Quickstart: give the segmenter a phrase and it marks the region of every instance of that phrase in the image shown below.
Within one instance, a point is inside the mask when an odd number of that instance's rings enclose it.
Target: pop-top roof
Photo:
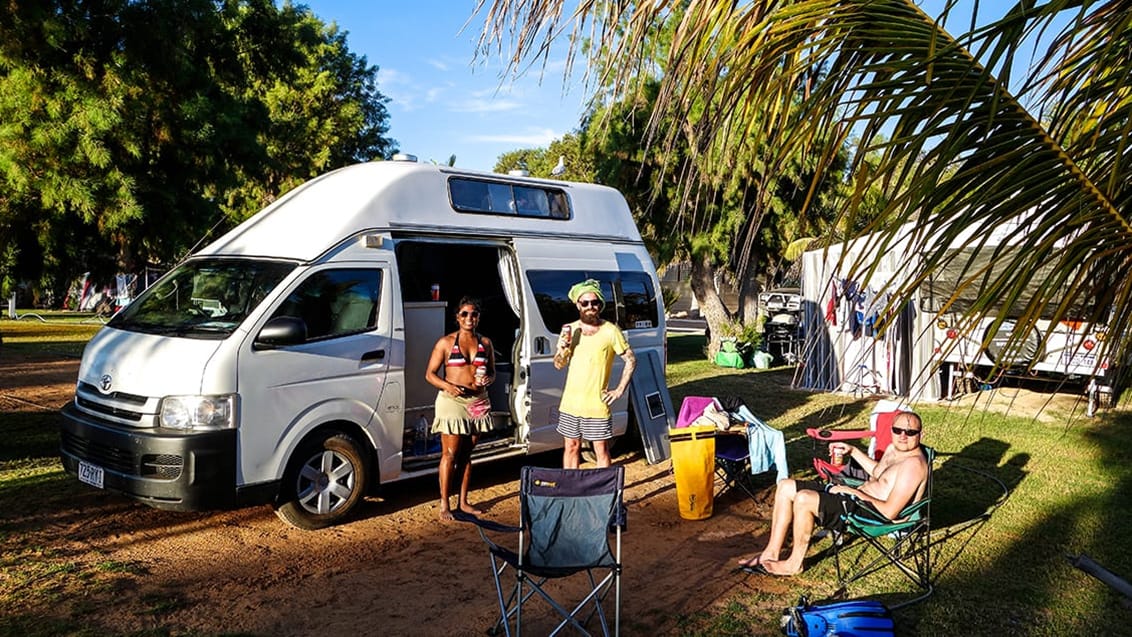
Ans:
[[[199,254],[220,255],[266,256],[312,261],[348,238],[371,232],[391,230],[458,233],[472,228],[478,236],[532,236],[577,235],[602,240],[640,242],[640,236],[623,197],[614,189],[597,185],[517,177],[401,161],[378,161],[346,167],[316,178],[291,191],[202,250]],[[453,178],[480,180],[520,186],[542,186],[564,190],[569,197],[572,217],[568,219],[460,212],[454,209],[449,198],[448,181]]]

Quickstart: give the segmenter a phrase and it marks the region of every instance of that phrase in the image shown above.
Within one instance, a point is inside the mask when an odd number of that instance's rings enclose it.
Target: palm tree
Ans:
[[[815,157],[820,173],[844,142],[856,140],[852,183],[859,194],[880,184],[887,198],[883,209],[864,225],[876,254],[906,240],[904,279],[893,291],[896,304],[910,298],[930,274],[966,249],[986,248],[991,231],[1019,227],[1015,250],[996,252],[994,269],[968,269],[959,286],[978,292],[967,317],[998,305],[1017,317],[1013,333],[1021,340],[1043,315],[1054,321],[1071,318],[1108,326],[1118,359],[1125,360],[1132,326],[1132,225],[1128,222],[1132,195],[1132,99],[1132,7],[1123,1],[1022,0],[1001,18],[980,26],[972,15],[968,32],[954,37],[910,0],[759,0],[741,3],[710,0],[659,0],[651,3],[583,2],[569,15],[562,0],[487,0],[481,50],[501,49],[507,37],[517,70],[550,53],[549,41],[568,33],[570,62],[582,55],[595,84],[626,95],[635,90],[639,72],[656,55],[651,36],[671,16],[681,16],[672,33],[652,122],[685,121],[704,159],[680,176],[691,185],[759,142],[760,130],[779,138],[763,162],[773,167],[802,151]],[[677,127],[653,127],[653,144],[674,144]],[[845,227],[854,227],[859,196],[844,205]],[[955,20],[956,0],[948,0],[943,13]],[[859,261],[845,266],[863,272],[874,264]],[[1047,50],[1029,65],[1031,47]]]

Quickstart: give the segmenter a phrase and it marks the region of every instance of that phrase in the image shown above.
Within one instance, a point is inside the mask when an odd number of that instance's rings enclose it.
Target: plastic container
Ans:
[[[672,464],[680,515],[683,519],[694,520],[708,519],[712,514],[715,476],[715,444],[716,428],[712,426],[690,426],[669,429]]]
[[[757,369],[768,369],[770,368],[773,357],[770,353],[763,351],[757,351],[751,356],[753,365]]]

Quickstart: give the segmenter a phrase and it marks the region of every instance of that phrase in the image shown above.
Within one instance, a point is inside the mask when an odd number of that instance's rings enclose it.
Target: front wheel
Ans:
[[[321,529],[338,523],[345,519],[363,498],[369,470],[361,446],[351,437],[345,434],[331,434],[312,440],[302,446],[292,457],[284,477],[279,506],[275,509],[278,516],[291,525],[306,530]]]

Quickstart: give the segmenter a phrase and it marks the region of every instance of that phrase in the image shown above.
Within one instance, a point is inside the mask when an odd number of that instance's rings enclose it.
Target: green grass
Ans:
[[[925,420],[925,442],[938,450],[932,513],[937,528],[960,524],[986,511],[996,501],[996,484],[965,469],[988,471],[1011,488],[1010,496],[985,523],[942,543],[937,552],[937,591],[927,601],[896,611],[898,635],[1035,635],[1130,634],[1128,610],[1119,605],[1119,596],[1100,582],[1071,566],[1065,556],[1085,553],[1117,575],[1132,579],[1132,557],[1124,533],[1132,523],[1132,415],[1124,411],[1107,412],[1091,420],[1068,414],[1047,413],[1048,419],[1020,414],[1011,416],[936,403],[915,406]],[[673,356],[674,351],[693,352],[702,337],[681,336],[670,339],[669,383],[675,406],[687,395],[737,395],[756,413],[787,434],[789,463],[795,476],[805,471],[814,448],[804,433],[804,427],[866,428],[871,403],[841,395],[812,393],[787,389],[793,369],[724,371],[692,356]],[[790,593],[777,597],[736,591],[728,603],[709,614],[683,618],[682,635],[780,634],[776,625],[782,609],[795,603],[801,593],[817,600],[835,593],[833,559],[820,559],[828,545],[827,539],[812,546],[806,572],[790,581]],[[850,587],[849,597],[872,597],[893,602],[908,598],[911,586],[891,567]]]
[[[45,319],[41,320],[26,313],[16,312],[24,318],[17,320],[8,319],[6,314],[0,322],[0,336],[3,340],[0,350],[0,358],[5,352],[29,355],[61,356],[80,357],[86,343],[104,323],[90,313],[64,312],[45,312],[35,315]]]
[[[996,501],[995,484],[959,467],[989,471],[1012,488],[1010,497],[985,523],[942,544],[937,554],[937,589],[928,601],[896,611],[898,635],[1035,635],[1128,634],[1129,613],[1112,590],[1069,564],[1064,556],[1085,553],[1118,575],[1132,579],[1132,557],[1124,533],[1132,524],[1132,414],[1119,410],[1091,420],[1053,413],[1042,419],[933,404],[917,406],[925,421],[925,442],[941,452],[936,464],[933,518],[939,526],[958,524],[982,513]],[[57,423],[50,414],[0,412],[0,539],[0,635],[105,634],[83,622],[83,605],[128,592],[131,579],[144,575],[136,565],[115,562],[93,552],[41,544],[33,527],[14,522],[32,515],[73,516],[84,509],[91,492],[64,474],[57,460]],[[715,367],[703,359],[703,336],[681,335],[670,338],[668,380],[675,406],[687,395],[737,396],[754,412],[785,433],[792,474],[803,474],[815,449],[803,432],[806,427],[866,428],[871,402],[846,396],[789,389],[794,369],[730,370]],[[822,559],[828,540],[813,545],[805,572],[792,580],[775,580],[774,586],[737,586],[729,598],[706,610],[678,618],[679,635],[778,635],[781,611],[804,594],[818,600],[835,592],[832,558]],[[3,320],[4,346],[25,346],[34,351],[72,342],[76,353],[93,327],[71,326]],[[912,589],[891,568],[850,587],[849,595],[896,601]],[[150,625],[185,602],[176,594],[139,600],[134,611]],[[64,607],[71,609],[39,619],[45,608]],[[166,629],[152,628],[134,634],[170,634]],[[766,519],[751,530],[757,535],[765,534]]]

